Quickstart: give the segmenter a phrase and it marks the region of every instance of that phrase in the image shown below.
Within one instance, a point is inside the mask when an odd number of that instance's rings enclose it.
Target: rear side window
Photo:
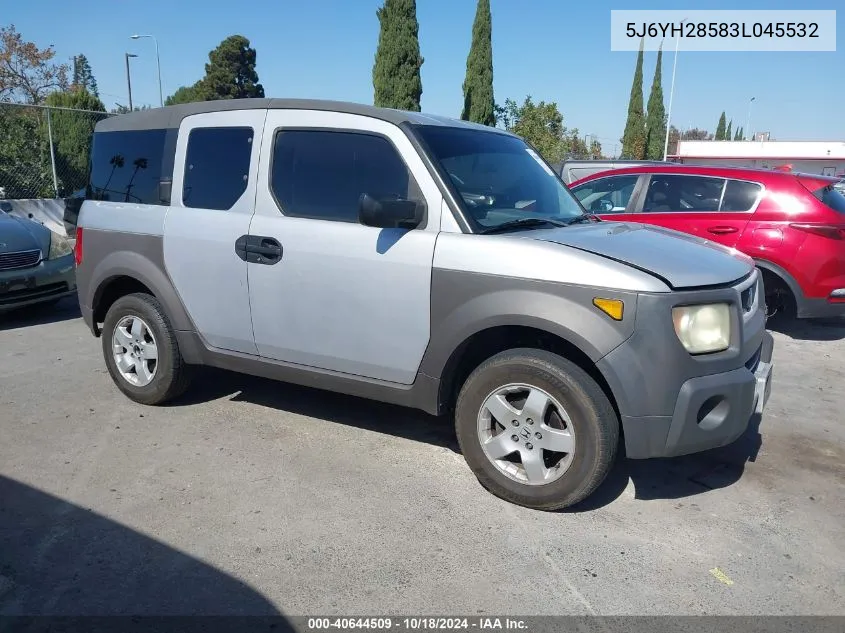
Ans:
[[[762,188],[760,184],[744,181],[728,180],[725,190],[720,211],[726,212],[742,212],[749,211],[754,205]]]
[[[271,172],[271,188],[284,214],[290,216],[349,222],[358,222],[359,197],[365,193],[377,198],[397,198],[408,199],[413,182],[405,165],[395,148],[387,139],[373,134],[339,131],[307,130],[283,130],[276,134]]]
[[[656,174],[651,177],[643,206],[642,211],[654,213],[665,212],[717,212],[725,182],[722,178],[688,175],[670,175]]]
[[[243,194],[247,187],[254,130],[250,127],[210,127],[192,129],[188,138],[182,196],[183,205],[187,207],[220,210],[229,210]]]
[[[164,205],[159,196],[159,184],[162,177],[162,161],[165,144],[166,130],[161,129],[103,132],[93,134],[88,197],[95,200],[157,205]],[[170,174],[164,176],[169,178]]]
[[[845,214],[845,195],[836,190],[832,184],[814,192],[814,196],[827,206],[835,211]]]

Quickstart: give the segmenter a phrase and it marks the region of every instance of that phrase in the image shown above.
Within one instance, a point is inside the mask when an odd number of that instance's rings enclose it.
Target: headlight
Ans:
[[[727,349],[730,343],[730,326],[731,314],[729,304],[725,303],[675,307],[672,312],[674,327],[678,337],[689,353],[696,354],[721,351]]]
[[[56,233],[51,231],[50,249],[49,250],[48,259],[52,260],[69,254],[72,252],[72,248],[68,240],[64,237]]]

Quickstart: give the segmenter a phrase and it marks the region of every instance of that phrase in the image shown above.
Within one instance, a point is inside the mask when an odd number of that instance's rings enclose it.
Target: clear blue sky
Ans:
[[[268,96],[329,98],[372,103],[371,70],[378,37],[377,0],[148,0],[114,1],[96,0],[14,2],[3,0],[2,24],[14,23],[23,36],[41,46],[53,44],[61,61],[81,52],[88,56],[106,106],[127,102],[124,51],[139,54],[132,62],[133,101],[155,105],[159,102],[153,41],[128,39],[134,32],[155,34],[159,40],[165,96],[201,77],[209,50],[231,33],[245,34],[257,50],[257,69]],[[610,8],[634,8],[621,3],[569,0],[491,0],[493,21],[494,85],[497,102],[509,97],[520,101],[529,93],[537,100],[557,101],[567,126],[600,137],[605,152],[612,152],[623,131],[636,53],[609,51]],[[698,126],[713,131],[723,109],[736,125],[745,125],[749,98],[755,96],[751,127],[782,140],[845,140],[845,8],[838,1],[819,2],[804,0],[801,9],[840,9],[837,16],[838,51],[827,53],[683,53],[679,56],[672,119],[678,127]],[[417,0],[422,55],[423,110],[458,117],[462,102],[462,86],[476,0]],[[688,1],[637,3],[637,9],[697,8],[794,9],[800,4],[778,0],[709,3]],[[671,41],[663,65],[664,95],[668,105],[673,56]],[[647,101],[657,53],[646,51],[644,94]]]

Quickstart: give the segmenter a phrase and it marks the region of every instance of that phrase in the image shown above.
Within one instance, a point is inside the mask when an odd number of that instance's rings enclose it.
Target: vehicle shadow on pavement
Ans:
[[[54,304],[38,304],[6,312],[0,313],[0,331],[9,330],[37,325],[52,323],[80,318],[81,315],[77,297],[72,296],[63,298]]]
[[[237,579],[188,555],[94,512],[4,476],[0,477],[0,616],[159,616],[168,615],[263,616],[272,620],[277,632],[295,631],[293,626],[266,598]],[[127,629],[120,621],[110,623],[114,630]],[[79,630],[89,629],[83,619]],[[223,619],[231,625],[235,617]]]
[[[204,367],[201,379],[195,381],[187,394],[168,406],[185,406],[225,397],[233,401],[243,401],[296,414],[444,447],[460,453],[452,421],[448,416],[434,417],[419,411],[350,396]],[[633,482],[636,499],[680,499],[734,484],[742,477],[746,463],[755,461],[762,443],[759,431],[760,417],[755,415],[743,436],[730,445],[700,453],[673,458],[634,460],[625,458],[623,445],[617,462],[599,489],[583,502],[563,512],[586,512],[606,506],[616,500],[628,486],[629,481]]]
[[[795,340],[816,341],[835,341],[845,339],[845,318],[832,318],[828,319],[798,319],[786,320],[770,319],[765,326],[770,330],[785,335]]]
[[[747,462],[755,462],[762,444],[762,437],[759,431],[761,416],[755,413],[743,435],[730,445],[680,457],[639,460],[629,459],[624,456],[624,445],[620,457],[611,472],[596,492],[582,503],[570,508],[567,512],[583,512],[598,509],[611,503],[621,495],[630,482],[634,483],[635,499],[642,500],[665,499],[682,499],[713,490],[731,486],[742,478]]]
[[[296,414],[443,447],[459,452],[454,426],[448,416],[435,417],[418,410],[383,403],[375,401],[227,371],[214,368],[201,368],[201,377],[194,381],[186,394],[167,406],[191,405],[228,396],[232,402],[243,401]]]

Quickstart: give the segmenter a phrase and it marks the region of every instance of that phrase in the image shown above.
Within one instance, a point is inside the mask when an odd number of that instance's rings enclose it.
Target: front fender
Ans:
[[[633,332],[636,313],[637,293],[505,277],[435,269],[432,280],[432,336],[421,366],[421,372],[433,377],[440,377],[453,353],[474,335],[491,328],[502,326],[517,326],[534,328],[554,335],[577,347],[595,363],[630,337]],[[622,321],[615,321],[592,304],[595,297],[623,300],[625,307]]]

